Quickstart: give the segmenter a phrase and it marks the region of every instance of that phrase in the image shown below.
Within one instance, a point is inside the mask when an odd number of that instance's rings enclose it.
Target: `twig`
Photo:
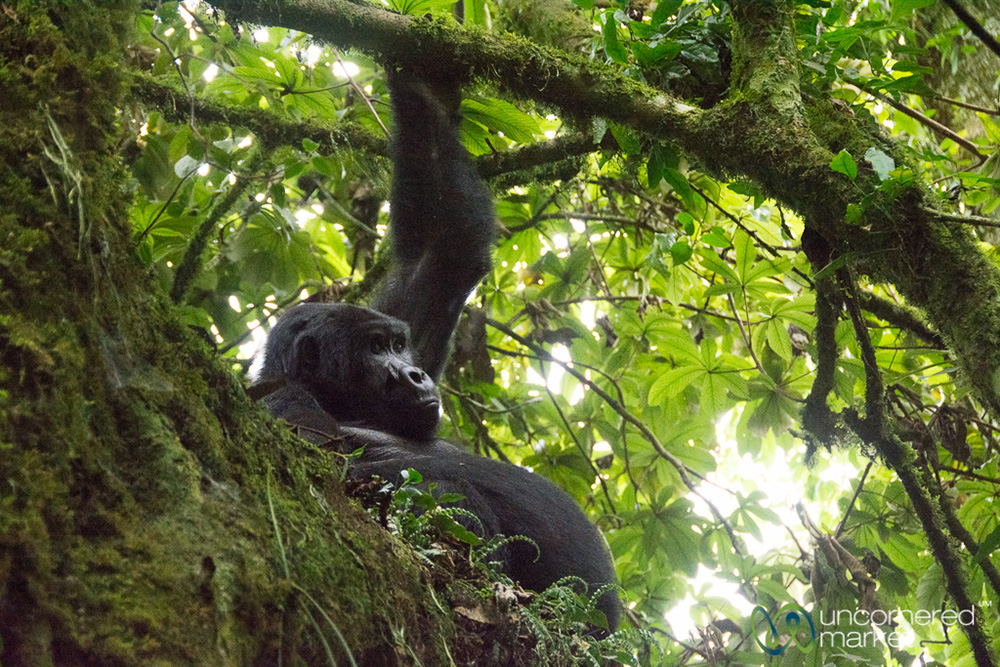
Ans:
[[[753,238],[759,246],[764,248],[774,257],[780,257],[780,249],[775,247],[763,240],[757,232],[747,227],[741,220],[726,209],[713,199],[704,191],[693,184],[689,182],[689,186],[722,214]],[[791,271],[805,280],[807,285],[812,285],[812,278],[794,267]]]
[[[934,466],[937,471],[948,472],[953,474],[994,484],[1000,485],[1000,479],[980,475],[976,473],[947,466]]]
[[[834,534],[834,539],[838,541],[846,526],[847,521],[863,488],[866,478],[873,465],[873,461],[869,461],[863,473],[846,511]]]
[[[368,95],[355,80],[352,75],[348,72],[346,65],[340,54],[338,49],[331,47],[332,52],[340,65],[343,73],[347,78],[350,85],[362,99],[375,118],[377,122],[388,137],[389,132],[379,115],[374,108]]]
[[[940,136],[951,140],[976,156],[981,164],[989,157],[981,153],[978,146],[974,143],[963,137],[950,128],[903,104],[884,94],[865,89],[866,92],[929,128]]]
[[[171,59],[171,62],[175,69],[183,85],[187,95],[189,103],[188,125],[196,137],[203,141],[203,137],[195,125],[195,97],[180,67],[179,59],[168,44],[155,33],[155,27],[156,23],[154,21],[153,27],[150,31],[150,35],[161,44]]]
[[[137,242],[141,243],[152,229],[158,222],[163,213],[176,196],[180,188],[187,179],[196,172],[200,165],[197,165],[186,172],[180,179],[168,197],[159,210],[154,218],[138,237]]]
[[[950,7],[955,14],[970,30],[974,34],[996,55],[1000,58],[1000,45],[995,38],[986,31],[985,28],[960,5],[957,0],[944,0],[944,3]]]
[[[763,376],[767,374],[753,349],[752,345],[752,341],[748,332],[739,316],[737,307],[732,293],[728,293],[727,297],[736,322],[737,322],[741,336],[754,363],[757,369]],[[746,302],[746,294],[744,289],[744,302]]]
[[[1000,110],[983,107],[952,99],[937,95],[932,95],[931,98],[956,106],[981,113],[994,116],[1000,116]]]
[[[578,450],[585,459],[594,476],[599,481],[604,495],[612,514],[617,516],[618,512],[610,496],[606,481],[594,464],[588,452],[586,451],[574,432],[564,412],[556,400],[557,399],[546,383],[545,390],[552,404],[564,425],[565,429],[569,434]],[[540,365],[540,369],[544,371],[544,367]],[[546,377],[543,371],[542,376]]]
[[[953,214],[941,212],[931,209],[924,210],[938,219],[944,221],[955,222],[972,226],[979,226],[1000,228],[1000,221],[981,216]]]

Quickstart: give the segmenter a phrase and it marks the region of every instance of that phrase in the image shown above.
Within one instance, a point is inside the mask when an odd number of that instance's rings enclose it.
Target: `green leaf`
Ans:
[[[535,136],[541,134],[541,130],[536,119],[530,115],[525,113],[509,102],[495,98],[481,97],[474,99],[466,99],[462,101],[461,108],[462,116],[469,121],[473,121],[482,125],[493,132],[500,132],[509,139],[521,143],[530,143],[534,141]]]
[[[916,589],[916,607],[920,609],[938,609],[943,601],[945,588],[943,569],[939,563],[933,562],[919,577]]]
[[[857,176],[857,166],[852,156],[846,150],[841,150],[830,163],[831,170],[847,175],[851,180],[855,180]]]
[[[747,511],[772,524],[779,526],[783,524],[781,517],[777,513],[770,509],[757,504],[750,504],[745,507]],[[801,577],[801,571],[796,570],[793,566],[786,571]]]
[[[702,415],[712,417],[721,413],[727,408],[727,399],[728,397],[726,383],[720,380],[719,376],[707,372],[703,377],[701,383],[701,401]]]
[[[736,252],[736,272],[739,278],[739,282],[744,285],[749,282],[749,275],[756,257],[756,248],[750,235],[742,228],[737,228],[734,234],[733,241]]]
[[[700,366],[681,366],[681,367],[669,370],[658,377],[650,387],[647,401],[652,405],[663,405],[674,398],[688,386],[702,376],[707,374],[704,368]]]
[[[627,64],[628,60],[628,49],[619,41],[618,32],[618,24],[613,15],[609,11],[602,14],[603,25],[602,29],[605,51],[610,59],[615,62],[622,64]]]
[[[700,236],[700,240],[705,244],[720,248],[727,248],[731,246],[731,243],[725,234],[721,227],[713,227],[713,229],[709,232]]]
[[[199,167],[200,161],[188,155],[183,155],[174,165],[174,172],[178,178],[182,178],[189,175]]]
[[[646,166],[647,188],[651,190],[657,188],[663,179],[663,172],[666,167],[663,158],[663,154],[658,145],[654,146],[651,151]]]
[[[983,127],[990,142],[994,144],[1000,144],[1000,125],[989,116],[983,113],[977,113],[976,115]],[[995,157],[996,153],[993,154]]]
[[[755,208],[759,208],[762,204],[765,198],[764,194],[757,185],[748,180],[733,181],[727,185],[728,189],[741,195],[753,198]]]
[[[696,194],[691,188],[687,178],[680,170],[672,168],[668,168],[664,170],[663,177],[669,185],[671,185],[681,198],[685,205],[689,210],[697,210],[698,206],[698,202],[696,199]]]
[[[794,354],[789,335],[784,326],[777,320],[771,320],[767,325],[767,340],[769,347],[783,359],[787,362],[791,361]]]
[[[658,3],[651,16],[651,25],[658,26],[664,23],[672,16],[676,14],[683,1],[684,0],[664,0]]]
[[[476,25],[489,27],[490,22],[489,11],[484,0],[464,0],[464,20],[467,25]]]
[[[993,552],[1000,546],[1000,527],[997,527],[981,542],[977,551],[974,555],[974,562],[983,562]]]
[[[418,15],[437,12],[442,13],[450,11],[454,3],[452,0],[388,0],[390,7],[400,13],[412,15]]]
[[[685,234],[692,235],[695,230],[694,218],[688,212],[683,211],[678,214],[676,219],[678,224],[681,226]]]
[[[641,147],[638,135],[630,128],[616,124],[611,124],[610,129],[618,144],[624,153],[631,155],[640,154]]]
[[[757,588],[761,591],[766,593],[776,600],[782,602],[796,602],[788,592],[784,586],[777,582],[769,578],[761,578],[757,583]]]
[[[933,4],[936,0],[893,0],[892,5],[892,19],[908,18],[917,10]]]
[[[675,42],[663,41],[652,47],[640,42],[635,42],[632,47],[636,60],[642,67],[653,67],[665,61],[673,60],[681,51],[682,45]]]
[[[702,264],[706,268],[720,275],[726,280],[736,284],[741,284],[740,278],[732,268],[717,254],[713,251],[709,250],[703,250],[699,252],[699,257]]]
[[[848,255],[840,255],[832,260],[829,264],[813,275],[814,280],[818,281],[831,276],[839,269],[844,267],[846,264]]]
[[[847,205],[845,213],[845,222],[850,225],[853,225],[859,222],[862,218],[864,210],[859,206],[853,203]]]
[[[670,252],[674,265],[678,265],[683,264],[691,258],[692,254],[692,249],[686,240],[679,240],[670,247]]]
[[[652,248],[648,255],[646,260],[649,266],[666,278],[670,276],[670,270],[664,261],[665,255],[670,252],[669,248],[671,244],[671,236],[666,234],[656,233],[654,236],[654,240]]]
[[[895,162],[892,158],[882,151],[874,147],[870,147],[866,152],[864,157],[872,166],[881,181],[888,180],[891,171],[895,168]]]

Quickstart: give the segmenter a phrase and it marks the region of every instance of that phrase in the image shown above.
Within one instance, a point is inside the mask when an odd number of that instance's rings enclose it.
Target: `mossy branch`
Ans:
[[[210,4],[229,12],[230,18],[300,30],[337,45],[363,50],[389,66],[404,63],[419,75],[431,78],[450,77],[465,79],[478,77],[495,82],[517,97],[532,99],[558,108],[564,117],[586,119],[603,117],[693,149],[698,138],[706,140],[699,119],[704,112],[687,105],[663,91],[622,76],[622,71],[510,35],[495,35],[477,27],[462,27],[447,19],[414,18],[395,14],[371,5],[353,3],[348,0],[288,0],[282,3],[265,3],[236,0],[211,0]]]
[[[228,192],[222,197],[199,227],[192,239],[176,271],[170,295],[175,304],[183,300],[192,279],[196,276],[202,265],[202,255],[212,232],[217,229],[220,221],[232,208],[249,187],[255,173],[263,163],[263,149],[257,149]]]
[[[815,332],[815,344],[817,349],[816,374],[809,394],[802,412],[802,424],[806,431],[823,444],[828,446],[838,440],[838,421],[827,404],[828,395],[833,391],[838,350],[835,335],[841,308],[841,298],[831,276],[816,280],[816,300],[815,313],[817,320]],[[815,450],[810,446],[810,454]]]
[[[971,555],[975,556],[979,555],[979,566],[996,595],[1000,596],[1000,573],[990,559],[989,554],[983,555],[978,554],[980,545],[960,521],[955,512],[954,504],[945,493],[937,493],[940,510],[950,533],[964,545]]]
[[[300,146],[303,139],[314,141],[325,154],[346,150],[358,150],[374,156],[388,156],[388,142],[354,124],[342,122],[334,126],[325,126],[307,121],[293,122],[272,111],[256,108],[234,106],[200,97],[189,98],[184,90],[145,73],[132,73],[132,90],[139,103],[158,109],[169,121],[187,123],[192,109],[198,122],[245,128],[253,132],[265,148],[272,149],[281,146]],[[483,179],[494,179],[500,176],[561,163],[601,149],[615,151],[619,148],[610,133],[597,144],[589,134],[575,133],[513,150],[480,156],[473,161]]]
[[[190,98],[182,88],[168,84],[146,73],[133,72],[131,76],[132,92],[139,103],[159,109],[169,121],[187,123],[193,107],[196,122],[217,123],[236,128],[245,128],[253,132],[264,147],[271,149],[281,146],[301,146],[302,139],[310,139],[329,153],[347,149],[358,149],[376,155],[387,155],[387,141],[350,123],[342,122],[333,127],[322,126],[307,122],[292,122],[274,112],[258,108],[238,107],[200,97]]]
[[[869,292],[859,291],[858,298],[860,307],[864,310],[895,327],[909,331],[917,336],[936,349],[946,349],[946,344],[939,334],[934,331],[923,322],[913,310],[874,295]]]

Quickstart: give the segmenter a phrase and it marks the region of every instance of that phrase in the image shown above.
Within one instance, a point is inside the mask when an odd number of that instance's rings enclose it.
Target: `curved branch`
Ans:
[[[915,314],[911,309],[874,295],[869,292],[859,290],[857,295],[859,304],[862,309],[898,328],[908,330],[936,349],[947,349],[945,341]]]
[[[997,663],[991,651],[988,632],[980,621],[982,609],[973,603],[969,591],[967,571],[954,545],[944,533],[940,508],[932,502],[932,493],[940,493],[940,488],[921,480],[913,464],[913,451],[893,430],[886,404],[885,389],[872,345],[856,297],[857,291],[852,277],[847,269],[837,271],[848,312],[851,317],[865,370],[866,415],[863,419],[849,413],[845,417],[850,426],[861,439],[873,447],[898,476],[927,537],[931,551],[942,567],[947,590],[958,609],[973,609],[973,623],[961,626],[969,641],[978,667],[995,667]]]
[[[279,5],[245,0],[209,0],[209,4],[228,12],[235,19],[296,29],[337,45],[363,50],[389,65],[404,62],[417,73],[432,78],[450,77],[463,78],[481,77],[496,81],[515,96],[533,99],[559,108],[564,117],[588,120],[599,116],[637,129],[646,134],[677,142],[680,146],[692,149],[714,139],[711,132],[699,122],[705,112],[678,100],[666,92],[623,76],[618,68],[603,65],[507,34],[495,35],[478,28],[456,26],[451,20],[402,16],[374,6],[342,0],[290,0]]]
[[[333,153],[344,150],[360,150],[375,156],[388,156],[387,141],[350,122],[341,122],[334,126],[325,126],[306,121],[293,122],[271,111],[258,108],[238,107],[196,96],[189,98],[182,89],[143,72],[133,72],[132,77],[132,89],[137,99],[157,109],[171,122],[189,123],[192,108],[199,121],[246,128],[255,134],[266,148],[301,145],[302,139],[307,138],[319,145],[322,153]],[[475,167],[483,179],[492,179],[506,174],[558,163],[570,158],[582,156],[598,150],[618,151],[618,146],[610,132],[597,144],[591,135],[577,133],[511,150],[480,156],[474,159]]]

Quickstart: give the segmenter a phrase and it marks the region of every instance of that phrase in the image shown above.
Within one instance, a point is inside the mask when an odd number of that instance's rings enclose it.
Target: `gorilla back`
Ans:
[[[351,475],[377,475],[396,482],[402,469],[414,468],[440,492],[457,492],[466,499],[460,504],[481,519],[481,537],[522,535],[535,542],[513,541],[499,553],[505,573],[528,588],[539,590],[564,577],[577,576],[591,591],[617,581],[603,538],[573,500],[550,481],[512,464],[478,457],[436,437],[441,404],[435,384],[445,364],[451,337],[467,296],[489,269],[495,223],[491,199],[457,139],[457,86],[438,83],[435,87],[390,73],[389,80],[396,125],[390,223],[393,267],[373,302],[374,310],[339,304],[300,304],[281,317],[268,336],[260,382],[283,378],[287,383],[264,400],[273,414],[299,426],[302,437],[347,452],[365,448]],[[597,603],[614,631],[619,621],[620,605],[615,591],[607,591]]]

